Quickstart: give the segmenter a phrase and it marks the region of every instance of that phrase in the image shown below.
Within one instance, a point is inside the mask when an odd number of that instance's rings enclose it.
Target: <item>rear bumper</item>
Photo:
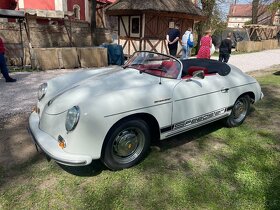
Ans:
[[[70,166],[81,166],[90,164],[92,162],[92,158],[90,156],[84,155],[71,154],[66,152],[58,146],[58,143],[56,139],[55,139],[51,136],[43,131],[39,129],[39,117],[37,113],[33,112],[32,112],[29,118],[29,126],[28,130],[31,135],[36,146],[40,148],[47,156],[59,163]]]

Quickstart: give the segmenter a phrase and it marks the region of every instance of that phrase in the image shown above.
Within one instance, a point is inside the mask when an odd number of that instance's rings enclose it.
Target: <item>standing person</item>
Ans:
[[[228,33],[226,39],[222,40],[221,44],[219,48],[219,61],[227,63],[229,59],[231,52],[232,44],[231,37],[231,33]]]
[[[167,36],[166,34],[166,39],[168,43],[169,52],[172,56],[176,57],[178,45],[178,42],[180,37],[179,24],[177,24],[176,23],[175,28],[173,28],[169,29]]]
[[[188,59],[188,57],[190,54],[191,50],[193,46],[193,38],[192,29],[193,28],[189,27],[183,36],[182,39],[183,48],[182,55],[181,59],[183,60]]]
[[[14,79],[9,76],[8,69],[6,63],[5,56],[4,58],[5,50],[5,49],[3,41],[1,37],[0,38],[0,66],[1,72],[7,83],[8,82],[16,82],[16,79]]]
[[[211,53],[210,54],[210,50],[212,46],[211,30],[210,29],[206,31],[205,30],[205,35],[201,38],[200,42],[200,46],[197,56],[197,58],[203,58],[210,59]]]

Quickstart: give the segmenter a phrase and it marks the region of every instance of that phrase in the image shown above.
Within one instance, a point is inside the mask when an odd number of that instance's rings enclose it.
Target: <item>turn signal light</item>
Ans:
[[[36,113],[40,114],[40,109],[36,106],[32,108],[32,112],[36,112]]]
[[[58,140],[59,147],[63,149],[66,147],[66,143],[64,139],[59,135]]]

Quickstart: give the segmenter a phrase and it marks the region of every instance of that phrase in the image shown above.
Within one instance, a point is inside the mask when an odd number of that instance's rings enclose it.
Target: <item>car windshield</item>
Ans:
[[[159,53],[143,51],[139,51],[141,52],[135,52],[133,55],[124,66],[124,68],[133,68],[145,73],[147,73],[155,76],[169,78],[175,79],[180,78],[181,73],[182,65],[180,61],[170,56],[164,55]]]

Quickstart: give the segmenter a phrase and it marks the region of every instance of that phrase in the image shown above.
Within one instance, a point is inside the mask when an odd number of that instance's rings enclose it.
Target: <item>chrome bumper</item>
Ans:
[[[55,139],[51,136],[43,131],[39,129],[39,117],[37,113],[33,112],[32,112],[29,118],[29,126],[28,130],[31,135],[36,146],[37,147],[38,147],[50,158],[61,164],[71,166],[81,166],[90,164],[92,162],[92,158],[90,156],[84,155],[71,154],[66,152],[58,146],[58,143],[56,139]]]

